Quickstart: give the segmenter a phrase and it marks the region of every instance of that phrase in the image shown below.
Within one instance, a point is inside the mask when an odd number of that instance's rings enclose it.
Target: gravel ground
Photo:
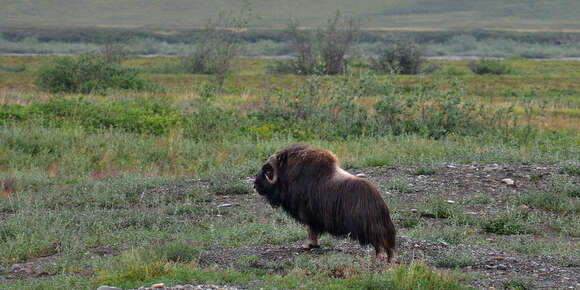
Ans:
[[[503,213],[510,198],[525,193],[549,190],[553,184],[553,180],[559,176],[559,165],[551,164],[445,164],[434,167],[433,175],[416,175],[417,166],[387,166],[349,170],[354,174],[363,174],[377,186],[388,203],[394,203],[406,210],[416,209],[426,197],[440,195],[458,205],[467,214],[477,215],[484,211],[491,216]],[[580,258],[577,254],[565,255],[527,255],[503,250],[493,247],[428,241],[399,235],[397,258],[400,263],[419,261],[444,269],[436,263],[450,253],[468,253],[476,261],[459,269],[469,275],[468,285],[478,288],[503,288],[506,281],[525,279],[536,288],[580,288]],[[347,240],[324,236],[323,239],[335,239],[333,245],[307,251],[302,249],[299,242],[271,245],[246,246],[232,249],[215,248],[207,249],[199,262],[202,267],[237,267],[236,262],[240,257],[254,255],[259,259],[249,266],[267,270],[274,274],[284,274],[297,258],[306,255],[315,257],[336,253],[366,257],[374,254],[372,249]],[[31,260],[0,269],[0,282],[15,279],[36,279],[56,274],[58,255]],[[208,206],[218,207],[223,205],[258,215],[273,211],[256,193],[248,195],[220,195],[208,201]],[[183,194],[195,188],[210,186],[206,181],[193,180],[185,183],[157,188],[143,194],[142,198],[158,194]],[[580,247],[580,238],[564,236],[557,232],[546,231],[540,235],[527,235],[533,242],[537,239],[563,239]],[[92,249],[89,254],[103,257],[117,255],[120,250],[104,247]],[[186,285],[188,289],[235,289],[235,287],[216,285]],[[474,198],[483,197],[491,198],[492,202],[487,204],[470,203]],[[580,176],[566,176],[574,184],[580,184]],[[394,180],[403,185],[405,190],[399,190],[392,185]],[[437,224],[437,219],[424,218],[433,224]],[[186,289],[179,285],[173,285],[174,289]],[[513,184],[504,180],[511,179]],[[248,177],[248,184],[253,181]]]

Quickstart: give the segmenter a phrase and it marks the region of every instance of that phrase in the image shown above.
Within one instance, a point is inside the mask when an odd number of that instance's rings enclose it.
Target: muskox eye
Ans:
[[[262,169],[263,174],[270,179],[274,178],[273,177],[273,168],[268,164],[266,165],[264,165]]]
[[[274,178],[273,177],[273,171],[271,170],[266,170],[265,172],[264,170],[264,175],[268,177],[270,179]]]

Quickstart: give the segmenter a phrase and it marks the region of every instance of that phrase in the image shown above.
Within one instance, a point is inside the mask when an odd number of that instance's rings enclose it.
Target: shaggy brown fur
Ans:
[[[336,158],[330,151],[314,148],[305,144],[297,144],[288,147],[271,156],[256,177],[254,186],[259,194],[264,196],[273,207],[280,207],[292,217],[307,227],[308,237],[302,246],[306,248],[319,247],[318,240],[321,233],[329,233],[336,236],[348,236],[364,245],[371,244],[375,249],[377,257],[384,258],[384,250],[386,250],[388,261],[392,263],[394,259],[396,244],[395,237],[396,232],[390,217],[389,210],[387,206],[377,190],[368,180],[354,176],[341,169]]]

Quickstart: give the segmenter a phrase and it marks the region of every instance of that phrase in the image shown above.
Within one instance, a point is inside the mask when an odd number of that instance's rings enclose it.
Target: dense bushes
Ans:
[[[344,73],[346,71],[347,63],[346,55],[353,45],[357,43],[360,35],[360,30],[359,23],[353,18],[349,18],[342,20],[340,12],[338,10],[334,17],[329,20],[326,26],[315,31],[300,29],[297,20],[291,19],[286,30],[286,36],[288,39],[288,48],[296,54],[295,59],[279,61],[268,70],[273,73],[288,73],[288,71],[298,74],[325,74],[332,75]]]
[[[416,89],[405,89],[364,77],[360,81],[345,78],[343,82],[329,82],[326,78],[314,77],[308,79],[302,87],[290,91],[278,90],[243,108],[223,108],[216,103],[216,89],[212,86],[202,86],[201,98],[188,106],[177,106],[170,101],[154,98],[139,98],[100,103],[94,103],[81,100],[54,100],[44,103],[35,103],[27,106],[13,105],[3,105],[0,109],[0,123],[30,120],[48,126],[78,125],[90,130],[105,128],[115,128],[130,132],[159,135],[168,133],[172,128],[178,130],[183,136],[197,140],[219,140],[250,136],[259,139],[267,139],[290,136],[299,140],[325,139],[330,140],[357,138],[364,136],[381,136],[413,134],[437,139],[452,135],[474,136],[484,133],[500,137],[504,135],[516,137],[523,134],[513,111],[509,111],[480,106],[465,99],[460,88],[438,89],[436,84],[424,84]],[[381,95],[374,103],[363,105],[359,100],[365,96],[369,87],[375,88],[373,93]]]
[[[124,101],[118,101],[102,104],[95,104],[80,100],[66,100],[62,99],[43,103],[34,103],[28,106],[12,105],[2,105],[0,115],[0,124],[13,120],[33,120],[47,126],[79,125],[89,130],[116,128],[131,132],[151,134],[157,135],[167,133],[169,127],[174,126],[180,119],[176,111],[169,104],[159,100],[151,99],[139,99]]]
[[[380,49],[377,58],[373,59],[371,67],[378,72],[396,74],[417,74],[421,72],[421,67],[423,63],[423,51],[419,45],[410,41],[396,41],[392,43],[385,43],[383,48]]]
[[[76,58],[72,57],[66,57],[54,58],[47,64],[40,66],[36,80],[36,84],[44,90],[52,92],[89,93],[94,92],[103,93],[107,88],[128,89],[143,89],[147,87],[147,83],[140,77],[135,69],[130,68],[114,63],[109,63],[100,57],[91,55],[84,55]]]
[[[496,59],[481,59],[477,61],[471,61],[468,65],[471,71],[477,74],[494,74],[499,75],[508,73],[512,72],[508,65],[502,62],[502,60]]]

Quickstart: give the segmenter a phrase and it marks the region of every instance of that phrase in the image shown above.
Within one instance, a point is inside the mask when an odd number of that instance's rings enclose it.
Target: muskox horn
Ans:
[[[279,165],[279,161],[276,155],[272,155],[269,159],[268,162],[270,165],[272,169],[272,178],[270,178],[266,172],[264,175],[268,183],[272,184],[276,183],[277,179],[277,169]]]
[[[271,180],[270,177],[266,174],[265,173],[265,177],[268,183],[269,182],[270,184],[274,184],[277,180],[277,176],[275,174]]]

